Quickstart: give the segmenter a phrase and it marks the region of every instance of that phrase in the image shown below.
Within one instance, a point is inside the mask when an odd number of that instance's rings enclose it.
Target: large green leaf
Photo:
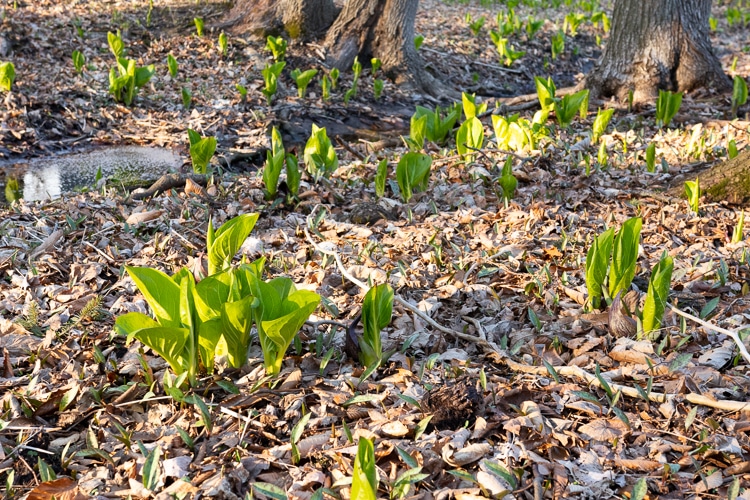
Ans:
[[[231,366],[237,368],[241,367],[247,362],[247,351],[249,346],[251,329],[253,322],[253,310],[252,305],[255,300],[254,296],[248,296],[240,300],[226,303],[222,309],[221,318],[223,330],[222,334],[226,342],[228,359]]]
[[[115,330],[118,334],[126,336],[128,342],[132,339],[135,332],[145,328],[154,328],[160,326],[157,322],[151,318],[139,312],[129,312],[116,318],[115,325]]]
[[[212,241],[208,248],[208,268],[209,276],[226,269],[230,267],[232,259],[239,250],[242,244],[249,235],[254,227],[258,219],[258,214],[243,214],[232,219],[226,222],[217,230],[213,231]]]
[[[377,496],[378,482],[378,476],[376,468],[374,453],[374,447],[372,441],[365,438],[360,438],[358,445],[358,451],[355,458],[352,476],[351,500],[376,500]]]
[[[134,82],[135,86],[140,88],[146,84],[151,78],[155,72],[155,65],[149,65],[144,67],[140,67],[135,70],[135,78]]]
[[[614,244],[611,267],[609,277],[609,291],[610,297],[615,297],[619,291],[626,293],[634,277],[638,253],[642,220],[640,217],[634,217],[625,222],[615,237]]]
[[[316,308],[320,300],[320,296],[312,291],[300,290],[291,293],[283,303],[282,308],[286,314],[277,318],[262,321],[259,330],[259,334],[264,336],[274,344],[275,348],[270,351],[268,357],[264,351],[267,372],[271,375],[279,374],[283,357],[298,331]]]
[[[602,287],[607,275],[614,236],[614,228],[610,228],[595,238],[595,239],[587,254],[585,268],[586,272],[585,277],[590,303],[595,309],[599,309],[602,292]]]
[[[195,309],[201,322],[209,321],[220,316],[222,305],[228,301],[232,281],[231,270],[227,270],[210,276],[197,283],[195,289]]]
[[[126,270],[133,280],[151,308],[156,319],[162,327],[180,327],[180,295],[179,286],[168,276],[159,270],[146,267],[136,267],[126,266]]]
[[[185,356],[185,349],[191,332],[186,328],[164,327],[154,327],[141,329],[134,332],[133,336],[166,360],[174,372],[179,375],[188,370],[188,357]]]
[[[360,344],[362,356],[362,362],[364,366],[369,367],[380,362],[382,357],[381,330],[391,322],[394,291],[389,284],[385,283],[371,288],[365,296],[362,307],[362,319],[364,331]]]
[[[642,313],[643,321],[642,320],[643,332],[646,334],[658,329],[661,325],[669,293],[670,287],[671,277],[673,269],[673,259],[665,252],[657,264],[652,271],[647,294]]]
[[[456,135],[456,145],[458,154],[463,155],[461,156],[467,155],[471,157],[474,153],[473,149],[481,149],[484,142],[484,130],[481,122],[477,117],[473,117],[463,122]]]

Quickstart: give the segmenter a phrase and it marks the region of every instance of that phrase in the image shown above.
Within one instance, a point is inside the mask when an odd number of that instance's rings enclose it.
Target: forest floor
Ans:
[[[218,52],[218,32],[208,29],[224,15],[224,3],[157,1],[150,13],[148,1],[37,2],[4,2],[0,33],[9,41],[17,75],[13,92],[0,95],[0,158],[15,161],[94,146],[137,144],[172,148],[189,164],[187,128],[218,138],[216,170],[207,187],[187,185],[138,202],[112,178],[97,187],[46,201],[16,201],[0,210],[0,472],[5,498],[173,498],[348,498],[358,439],[374,439],[380,498],[442,498],[750,498],[750,372],[728,330],[744,337],[750,323],[748,230],[731,242],[743,210],[725,203],[702,203],[698,213],[665,192],[726,156],[731,139],[741,151],[748,143],[748,121],[730,119],[730,96],[705,91],[686,96],[671,126],[657,129],[653,105],[630,111],[626,102],[591,102],[589,115],[563,130],[551,119],[537,149],[509,153],[498,148],[489,115],[484,117],[486,144],[471,162],[455,154],[455,143],[425,146],[433,160],[428,189],[403,202],[394,175],[415,103],[434,108],[435,100],[401,90],[387,82],[377,102],[367,67],[360,78],[358,95],[345,105],[342,98],[353,77],[345,70],[329,101],[322,101],[317,79],[299,99],[289,70],[321,67],[314,45],[290,44],[278,94],[267,106],[260,71],[271,58],[262,41],[229,33],[227,56]],[[260,213],[260,220],[241,250],[251,259],[266,256],[268,277],[287,276],[324,299],[290,348],[278,379],[266,379],[260,346],[254,341],[245,367],[231,370],[221,362],[185,396],[163,387],[168,365],[155,352],[112,332],[116,316],[148,308],[123,266],[151,266],[172,275],[184,266],[199,276],[205,272],[207,220],[217,226],[241,213]],[[527,54],[504,68],[489,35],[503,4],[420,2],[417,27],[428,69],[458,91],[475,92],[492,108],[531,119],[539,102],[512,97],[535,92],[533,76],[552,76],[559,89],[576,83],[594,64],[608,35],[579,1],[559,8],[516,7],[518,18],[545,20],[537,34],[511,34],[511,45]],[[665,251],[674,259],[669,304],[708,322],[703,325],[666,310],[662,327],[649,337],[609,331],[608,312],[586,308],[585,259],[594,237],[636,215],[643,223],[634,287],[645,294],[651,272]],[[265,201],[260,174],[272,124],[282,129],[285,145],[301,157],[311,122],[329,127],[340,163],[330,180],[317,184],[304,175],[298,201]],[[397,300],[391,324],[383,330],[384,349],[396,352],[365,380],[361,363],[344,352],[346,331],[361,309],[364,291],[347,276],[389,284],[418,314]],[[157,68],[130,108],[114,102],[106,89],[112,60],[106,33],[120,29],[130,57]],[[714,45],[729,75],[750,75],[747,28],[728,25],[730,5],[715,6]],[[604,136],[606,165],[600,163],[590,137],[597,106],[616,109]],[[570,12],[585,14],[577,35],[565,34],[562,55],[551,59],[551,42]],[[507,205],[497,180],[508,156],[519,186]],[[377,198],[373,180],[381,159],[389,161],[385,196]],[[382,217],[367,226],[358,214],[377,203]],[[86,56],[86,69],[77,76],[70,57],[74,49]],[[656,172],[647,172],[647,145],[655,144]],[[487,21],[475,37],[466,15]],[[203,17],[207,33],[196,37],[192,18]],[[167,73],[168,53],[180,64],[175,78]],[[193,95],[189,110],[183,106],[182,88]],[[310,414],[300,436],[293,426]],[[292,438],[301,456],[292,460]],[[235,85],[249,89],[242,100]]]

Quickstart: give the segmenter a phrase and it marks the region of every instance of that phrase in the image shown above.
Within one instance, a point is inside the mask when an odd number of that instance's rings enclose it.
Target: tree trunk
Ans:
[[[705,86],[720,90],[731,89],[730,81],[723,72],[718,58],[713,54],[708,33],[708,23],[712,0],[616,0],[614,8],[611,35],[601,60],[596,68],[586,77],[584,85],[600,98],[614,96],[623,101],[629,92],[633,91],[633,102],[637,104],[655,101],[659,89],[684,92]]]
[[[248,32],[261,36],[286,32],[293,38],[300,36],[310,38],[327,31],[323,45],[327,50],[327,65],[341,70],[350,69],[356,55],[364,65],[373,57],[381,59],[383,73],[397,83],[411,83],[415,89],[435,96],[448,95],[456,98],[456,93],[447,90],[425,70],[424,65],[414,46],[414,24],[419,0],[348,0],[338,17],[332,0],[237,0],[221,27],[236,32]]]
[[[335,22],[328,31],[324,44],[327,50],[327,65],[343,70],[350,68],[356,56],[365,62],[374,56],[381,60],[384,74],[397,83],[411,83],[416,89],[438,96],[444,88],[424,69],[424,65],[414,45],[414,24],[419,0],[349,0]]]
[[[746,205],[750,202],[750,149],[747,149],[734,158],[717,164],[698,175],[699,184],[708,201],[713,202],[727,201],[731,204]],[[673,196],[684,196],[684,187],[682,183],[669,190]]]
[[[222,26],[230,27],[233,32],[248,32],[258,36],[264,37],[270,34],[279,35],[285,32],[292,38],[313,38],[325,32],[337,16],[337,10],[332,0],[237,0],[234,6],[229,12]]]

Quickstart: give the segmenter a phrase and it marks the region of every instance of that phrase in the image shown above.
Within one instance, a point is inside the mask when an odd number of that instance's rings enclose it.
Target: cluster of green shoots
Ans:
[[[115,100],[129,106],[134,99],[140,88],[147,84],[155,72],[154,65],[139,67],[135,60],[124,57],[125,51],[125,46],[119,31],[116,33],[108,32],[108,41],[109,47],[115,58],[116,62],[116,68],[111,68],[109,75],[109,91]]]
[[[266,98],[267,104],[270,105],[278,90],[278,82],[286,65],[285,58],[288,45],[283,37],[267,36],[266,49],[270,51],[274,60],[273,64],[268,62],[262,71],[264,86],[262,91]],[[290,72],[290,77],[296,83],[298,98],[304,98],[309,86],[320,73],[318,69],[309,69],[305,70],[297,68]],[[331,98],[331,90],[337,89],[340,72],[336,67],[327,72],[323,72],[318,80],[321,88],[322,98],[325,102]],[[344,93],[343,100],[346,105],[356,94],[363,67],[359,59],[355,58],[352,68],[353,78],[351,87]],[[377,78],[377,74],[382,65],[379,58],[371,58],[371,71],[373,78],[373,93],[376,100],[381,97],[384,86],[384,81]],[[247,93],[247,89],[238,84],[237,88],[244,100]]]
[[[215,356],[225,356],[230,366],[240,368],[247,362],[252,326],[256,328],[263,352],[264,364],[268,374],[274,376],[279,373],[285,353],[300,328],[319,304],[320,297],[313,292],[297,289],[289,278],[262,279],[265,257],[251,263],[243,261],[239,266],[232,266],[232,260],[258,219],[258,214],[245,214],[228,221],[215,231],[209,220],[207,241],[208,275],[199,280],[185,267],[171,277],[154,268],[126,266],[126,270],[144,296],[155,318],[136,312],[128,313],[117,318],[115,328],[118,333],[139,340],[165,359],[178,378],[174,385],[178,387],[186,380],[192,388],[197,385],[200,369],[213,373]]]
[[[595,238],[587,253],[585,275],[590,305],[595,309],[600,309],[602,298],[611,300],[626,293],[629,289],[636,272],[642,222],[641,217],[635,217],[626,221],[615,235],[615,228],[609,228]],[[656,330],[661,326],[670,288],[674,260],[664,251],[659,261],[653,268],[645,301],[641,311],[629,311],[635,315],[639,326],[638,333],[639,337],[651,338]]]

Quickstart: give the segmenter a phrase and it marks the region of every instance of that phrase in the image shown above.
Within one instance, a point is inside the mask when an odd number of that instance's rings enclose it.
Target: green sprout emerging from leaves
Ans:
[[[173,79],[177,77],[178,71],[178,63],[176,59],[172,54],[168,54],[167,59],[167,63],[168,71],[170,75]]]
[[[323,177],[328,178],[338,167],[338,158],[331,142],[327,135],[325,127],[321,128],[313,123],[311,136],[307,142],[304,151],[304,161],[307,167],[307,171],[317,183]]]
[[[226,56],[228,52],[228,40],[226,34],[223,32],[221,32],[218,38],[218,41],[219,51],[222,57],[226,57]]]
[[[502,190],[503,197],[506,208],[513,197],[518,184],[518,180],[513,174],[512,168],[513,162],[513,158],[509,155],[504,164],[501,175],[498,182]]]
[[[198,37],[202,37],[204,32],[204,23],[203,19],[199,17],[195,17],[194,20],[194,24],[196,29],[196,33]]]
[[[310,69],[303,72],[298,69],[296,69],[291,72],[291,76],[295,81],[297,85],[298,89],[298,98],[304,98],[308,85],[317,74],[319,72],[315,69]]]
[[[414,192],[427,190],[432,159],[429,155],[414,152],[410,152],[403,155],[397,165],[396,172],[397,181],[401,195],[405,202],[409,202],[412,197]]]
[[[659,128],[668,126],[673,118],[679,110],[682,102],[683,94],[679,92],[675,92],[660,90],[656,105],[656,123]]]
[[[188,134],[190,146],[190,154],[194,173],[201,174],[207,174],[208,172],[210,161],[214,154],[217,146],[217,142],[215,137],[202,137],[199,133],[192,129],[188,129]]]
[[[0,90],[3,90],[9,93],[15,81],[16,76],[15,67],[12,62],[2,62],[0,65]]]
[[[72,60],[74,65],[75,71],[77,75],[81,75],[85,66],[86,61],[85,57],[81,51],[75,50],[72,53]]]
[[[739,109],[742,106],[747,102],[748,96],[748,87],[744,78],[735,74],[733,82],[732,104],[731,113],[733,117],[736,117]]]
[[[273,64],[267,65],[262,71],[263,79],[264,77],[265,86],[262,92],[266,96],[267,104],[270,105],[273,97],[277,93],[278,78],[286,64],[284,61],[280,61]]]
[[[686,194],[688,201],[689,206],[692,212],[699,215],[700,203],[700,198],[702,194],[700,185],[698,177],[695,181],[685,181],[684,185]]]
[[[276,37],[269,35],[267,38],[266,48],[272,52],[273,57],[275,61],[282,61],[284,60],[287,48],[287,42],[284,38],[280,37]]]

